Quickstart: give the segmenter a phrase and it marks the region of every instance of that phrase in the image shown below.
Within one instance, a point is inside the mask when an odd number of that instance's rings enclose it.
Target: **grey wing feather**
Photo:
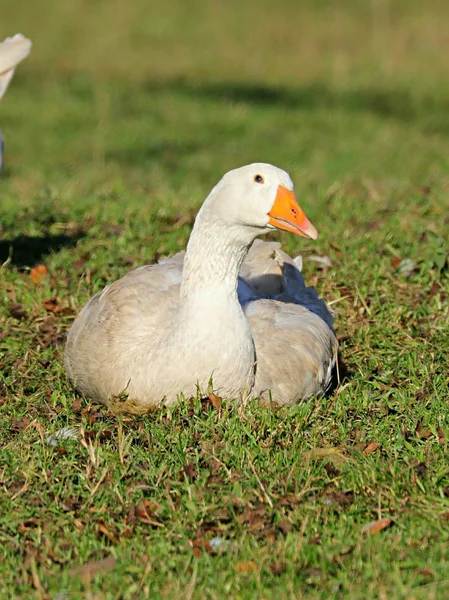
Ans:
[[[250,250],[241,270],[238,291],[240,301],[244,306],[248,301],[265,298],[276,299],[286,303],[293,303],[303,306],[320,317],[332,328],[333,324],[333,318],[324,300],[319,297],[315,288],[306,286],[298,265],[302,264],[301,256],[294,259],[282,251],[278,242],[266,242],[262,240],[256,240]]]
[[[257,364],[254,392],[258,395],[271,393],[274,400],[282,404],[290,404],[311,395],[324,392],[330,385],[338,351],[338,345],[333,330],[333,318],[325,302],[318,295],[314,287],[307,287],[299,268],[302,263],[300,257],[293,259],[281,250],[279,243],[256,240],[241,269],[238,288],[239,298],[249,321],[256,348]]]

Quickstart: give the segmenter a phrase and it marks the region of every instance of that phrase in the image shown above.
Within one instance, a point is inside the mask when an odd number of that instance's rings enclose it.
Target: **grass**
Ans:
[[[6,141],[6,169],[0,178],[0,430],[0,539],[3,557],[0,573],[2,598],[285,598],[418,599],[447,598],[449,588],[448,358],[449,354],[448,203],[448,162],[447,5],[443,2],[356,2],[229,2],[167,3],[121,2],[97,3],[47,2],[45,12],[32,2],[7,0],[2,10],[2,36],[22,31],[35,41],[32,55],[20,68],[1,106],[1,125]],[[287,250],[305,256],[305,276],[333,306],[345,372],[340,386],[331,396],[281,410],[253,402],[243,409],[224,404],[218,409],[200,398],[142,417],[116,417],[74,394],[65,377],[60,357],[65,334],[75,314],[96,290],[133,268],[185,246],[195,211],[220,176],[229,169],[256,160],[269,161],[290,171],[301,203],[322,236],[313,243],[278,234]],[[383,518],[392,523],[375,535],[361,533],[364,526]],[[328,254],[333,267],[320,272],[307,257]],[[75,427],[78,439],[47,440],[62,427]],[[44,263],[49,274],[41,279],[30,268]],[[401,273],[401,259],[412,259],[412,273]]]

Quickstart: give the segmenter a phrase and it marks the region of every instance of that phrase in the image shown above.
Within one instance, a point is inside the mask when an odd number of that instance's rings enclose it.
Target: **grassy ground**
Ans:
[[[1,596],[19,598],[285,598],[418,599],[447,598],[449,591],[448,355],[449,333],[447,254],[449,167],[447,3],[407,1],[350,2],[239,1],[157,2],[52,2],[6,1],[2,7],[1,36],[22,31],[34,40],[33,54],[20,68],[1,106],[0,123],[6,139],[6,169],[0,178],[0,445],[0,492]],[[65,332],[86,298],[128,270],[186,245],[195,210],[221,175],[230,168],[256,160],[267,161],[291,171],[301,203],[322,235],[316,243],[279,236],[287,250],[304,254],[306,277],[333,305],[346,373],[334,395],[280,411],[254,402],[243,410],[198,400],[144,417],[119,419],[75,395],[64,375],[60,357]],[[53,433],[67,426],[76,428],[78,440],[47,440]],[[320,272],[308,256],[329,254],[333,267]],[[413,260],[411,273],[401,272],[402,259]],[[364,534],[365,525],[383,519],[387,520]],[[41,263],[49,272],[31,270]]]

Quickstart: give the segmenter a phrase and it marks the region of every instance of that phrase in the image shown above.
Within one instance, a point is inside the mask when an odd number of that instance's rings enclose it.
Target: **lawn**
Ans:
[[[21,31],[35,42],[31,55],[19,68],[0,106],[0,124],[6,141],[5,170],[0,176],[0,594],[1,598],[102,599],[160,598],[201,599],[443,599],[449,596],[449,390],[449,242],[449,80],[447,76],[449,5],[439,0],[325,1],[264,0],[128,1],[95,2],[3,0],[0,38]],[[65,376],[61,360],[65,334],[78,311],[91,295],[129,270],[185,247],[197,208],[224,172],[252,161],[270,162],[291,172],[300,203],[321,234],[316,243],[276,233],[287,252],[303,254],[305,278],[331,303],[341,350],[340,384],[332,394],[283,410],[254,400],[244,407],[197,398],[141,417],[116,416],[75,394]],[[309,257],[329,255],[332,266],[323,270]],[[75,435],[64,439],[54,434],[67,426]]]

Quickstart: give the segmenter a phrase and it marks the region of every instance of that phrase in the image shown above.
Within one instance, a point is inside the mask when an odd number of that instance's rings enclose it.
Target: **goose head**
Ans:
[[[254,163],[228,172],[213,189],[205,203],[201,212],[216,222],[222,222],[228,226],[242,226],[251,232],[254,237],[266,233],[274,229],[284,230],[306,238],[317,239],[318,233],[316,229],[308,219],[298,203],[293,190],[293,183],[288,173],[272,165],[263,163]]]

